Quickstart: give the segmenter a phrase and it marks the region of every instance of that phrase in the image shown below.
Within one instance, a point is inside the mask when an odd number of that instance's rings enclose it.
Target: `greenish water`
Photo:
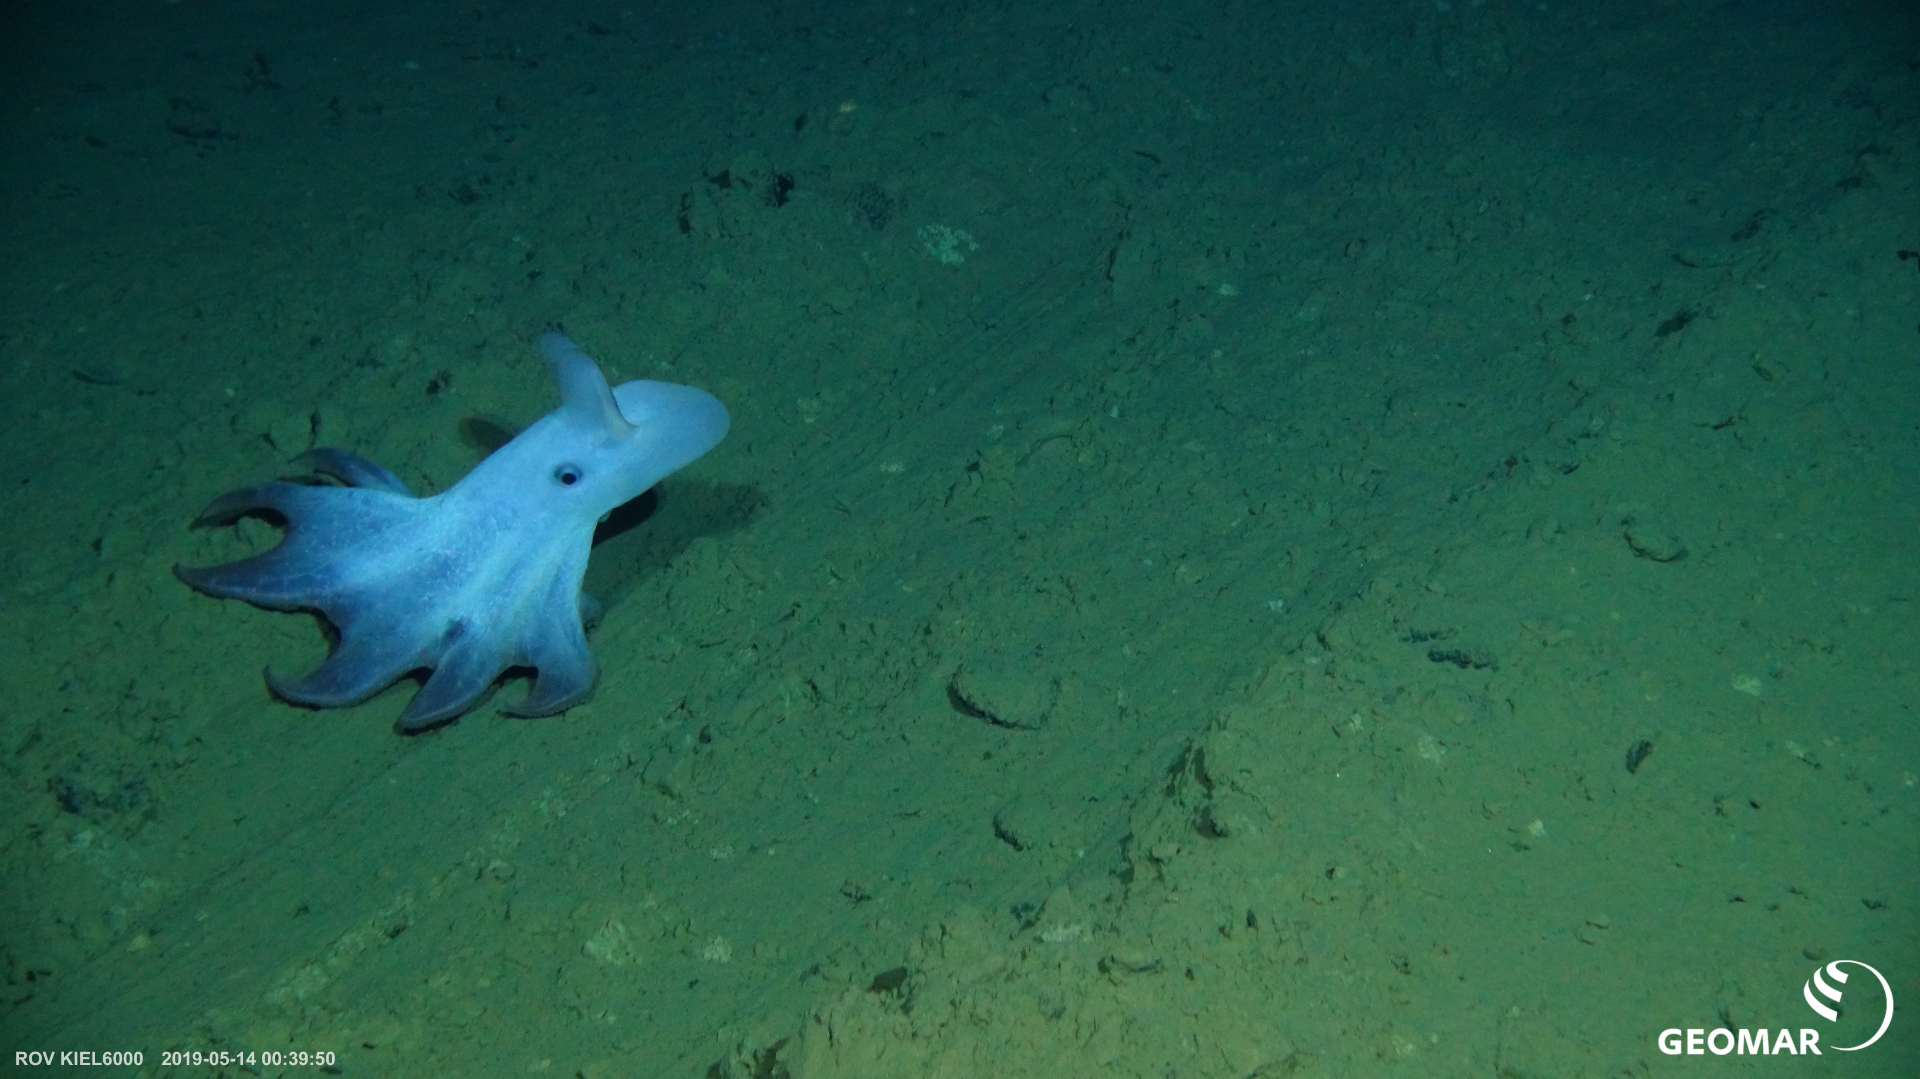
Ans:
[[[1920,1061],[1920,736],[1920,559],[1920,214],[1916,18],[1897,4],[1436,4],[722,5],[692,11],[568,2],[540,5],[109,4],[11,13],[6,35],[0,342],[3,642],[0,1051],[140,1051],[148,1075],[312,1074],[288,1053],[328,1053],[339,1075],[778,1076],[1912,1075]],[[410,682],[356,708],[315,713],[273,701],[258,672],[308,670],[327,647],[313,619],[197,597],[169,574],[275,543],[273,528],[187,529],[209,498],[276,475],[312,444],[345,446],[435,492],[558,401],[531,341],[557,322],[614,376],[698,384],[727,404],[733,431],[595,550],[597,695],[558,718],[512,720],[490,705],[428,735],[393,734]],[[1662,1029],[1818,1030],[1822,1055],[1663,1055]],[[1837,1023],[1815,1016],[1802,986],[1833,960],[1872,964],[1901,1004],[1881,1042],[1852,1054],[1884,1013],[1875,981],[1853,966]]]

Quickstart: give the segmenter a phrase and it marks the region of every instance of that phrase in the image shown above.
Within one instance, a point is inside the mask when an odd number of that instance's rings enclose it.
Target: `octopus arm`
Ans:
[[[220,495],[196,520],[196,526],[225,524],[247,515],[271,510],[286,520],[286,535],[280,544],[261,554],[232,563],[202,568],[175,566],[175,576],[195,589],[214,596],[242,599],[263,607],[281,610],[314,609],[333,616],[333,600],[353,591],[364,568],[359,564],[360,552],[376,548],[418,522],[424,502],[379,488],[313,486],[277,481]]]
[[[346,635],[323,663],[305,676],[292,680],[280,678],[269,668],[265,673],[266,681],[274,694],[285,700],[315,708],[343,707],[359,703],[373,696],[410,671],[425,665],[425,657],[417,652],[393,651],[390,641],[373,635]]]
[[[402,730],[416,730],[444,723],[469,710],[511,664],[499,641],[480,631],[473,622],[462,618],[448,629],[442,641],[443,648],[433,666],[433,673],[400,715],[396,725]]]
[[[413,498],[411,490],[395,475],[373,461],[349,451],[328,447],[319,447],[301,454],[296,460],[320,474],[332,477],[349,486],[378,489]]]
[[[576,593],[576,599],[564,608],[547,607],[548,616],[534,626],[523,649],[523,663],[537,669],[536,680],[523,701],[505,710],[510,714],[525,717],[550,715],[563,711],[589,697],[593,691],[597,675],[596,663],[586,642],[583,626],[586,605],[593,601],[582,593]]]

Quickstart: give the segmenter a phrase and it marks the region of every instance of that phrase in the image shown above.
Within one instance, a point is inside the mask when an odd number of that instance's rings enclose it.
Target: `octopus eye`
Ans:
[[[553,474],[555,481],[563,486],[572,486],[580,482],[585,477],[582,471],[577,465],[563,464],[556,467]]]

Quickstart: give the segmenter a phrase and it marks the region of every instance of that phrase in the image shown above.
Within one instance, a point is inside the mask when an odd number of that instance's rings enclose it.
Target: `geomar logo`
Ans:
[[[1844,959],[1833,961],[1815,970],[1812,976],[1803,986],[1803,996],[1813,1011],[1829,1022],[1836,1022],[1839,1018],[1839,1010],[1821,1002],[1820,996],[1836,1005],[1842,1001],[1843,990],[1836,986],[1844,986],[1849,977],[1848,972],[1842,969],[1843,964],[1854,965],[1873,975],[1882,988],[1884,1007],[1883,1017],[1874,1035],[1858,1045],[1847,1047],[1832,1047],[1839,1051],[1853,1051],[1866,1048],[1879,1040],[1889,1027],[1894,1011],[1893,996],[1887,979],[1875,968],[1861,961]]]

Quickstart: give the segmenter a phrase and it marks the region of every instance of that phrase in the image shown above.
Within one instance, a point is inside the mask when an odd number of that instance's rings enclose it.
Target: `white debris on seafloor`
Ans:
[[[978,243],[968,231],[936,223],[930,223],[917,230],[916,234],[931,256],[944,265],[957,265],[964,261],[967,255],[979,249]]]

